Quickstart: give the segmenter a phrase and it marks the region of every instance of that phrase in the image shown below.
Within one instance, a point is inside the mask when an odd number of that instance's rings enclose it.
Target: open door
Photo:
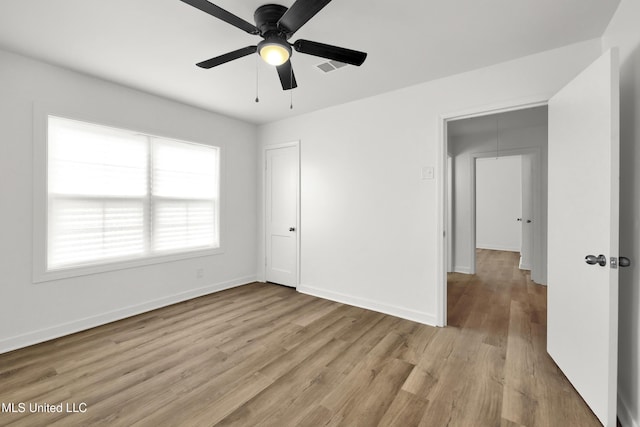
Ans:
[[[618,293],[618,269],[614,262],[618,259],[619,179],[619,75],[617,50],[605,53],[559,92],[549,101],[548,208],[548,352],[604,426],[616,426]],[[594,265],[585,263],[586,255],[595,255],[588,260]]]

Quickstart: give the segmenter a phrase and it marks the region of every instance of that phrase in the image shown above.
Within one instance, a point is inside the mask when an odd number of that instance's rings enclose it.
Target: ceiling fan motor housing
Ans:
[[[291,36],[288,33],[279,29],[277,24],[280,19],[288,9],[287,7],[275,4],[267,4],[259,7],[254,14],[254,19],[256,26],[260,31],[260,35],[264,38],[276,36],[286,40]]]

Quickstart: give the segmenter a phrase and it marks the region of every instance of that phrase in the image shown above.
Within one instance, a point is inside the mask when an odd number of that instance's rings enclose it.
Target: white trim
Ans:
[[[553,92],[516,100],[506,101],[441,114],[439,118],[439,135],[440,139],[438,159],[439,180],[437,201],[438,217],[438,238],[436,260],[437,270],[436,299],[436,312],[437,326],[447,326],[447,264],[446,241],[447,201],[447,158],[448,149],[447,122],[451,120],[476,117],[487,115],[536,107],[546,105]]]
[[[482,106],[471,107],[471,108],[441,114],[440,118],[446,121],[453,120],[457,120],[480,117],[502,113],[538,107],[547,105],[548,101],[554,94],[553,92],[549,93],[510,101],[499,102]]]
[[[519,269],[521,270],[525,270],[530,271],[531,269],[531,265],[519,263]]]
[[[468,254],[470,274],[475,274],[476,270],[476,236],[477,238],[476,223],[477,210],[476,203],[476,190],[477,158],[483,158],[486,156],[476,153],[469,154],[469,180],[470,178],[469,187],[469,193],[470,199],[468,200],[469,204],[469,237]]]
[[[618,391],[618,400],[617,411],[619,420],[623,427],[640,427],[640,421],[633,418],[632,413],[629,406],[623,397]]]
[[[16,336],[0,340],[0,354],[39,343],[99,326],[171,305],[228,289],[248,284],[256,281],[256,276],[246,276],[232,280],[222,282],[164,297],[139,304],[72,321]]]
[[[226,231],[223,226],[226,215],[226,209],[224,201],[226,168],[225,150],[222,146],[200,141],[195,141],[169,135],[162,136],[157,132],[136,128],[99,115],[77,110],[73,107],[53,104],[43,101],[35,101],[33,107],[33,178],[32,256],[32,283],[39,283],[67,278],[101,273],[186,259],[223,254]],[[218,247],[189,250],[165,254],[155,254],[133,259],[98,262],[94,264],[51,270],[47,270],[47,220],[48,132],[48,120],[50,116],[58,117],[106,127],[140,133],[152,138],[167,139],[183,143],[201,145],[215,148],[218,153],[218,196],[217,200],[218,216]]]
[[[225,252],[220,248],[210,248],[212,249],[193,250],[163,255],[144,256],[137,259],[130,259],[122,261],[108,261],[91,265],[81,266],[74,266],[67,268],[63,268],[56,270],[46,270],[46,258],[44,258],[45,262],[41,264],[38,260],[34,258],[32,282],[37,284],[62,279],[102,273],[157,264],[182,260],[223,254]],[[39,238],[34,235],[34,239]]]
[[[297,160],[298,164],[298,174],[296,212],[296,272],[297,270],[295,287],[297,288],[301,282],[301,256],[300,252],[301,248],[301,174],[301,145],[300,140],[284,143],[272,144],[263,146],[260,160],[262,172],[262,198],[261,202],[262,208],[262,219],[261,223],[262,231],[261,235],[262,245],[262,254],[259,255],[258,266],[258,280],[262,282],[266,282],[266,258],[267,250],[266,246],[268,241],[266,234],[267,230],[266,223],[266,192],[267,178],[266,174],[267,158],[266,154],[268,150],[296,147],[298,154]]]
[[[501,251],[516,252],[520,253],[520,247],[506,246],[497,245],[491,244],[476,243],[476,248],[479,249],[483,249]]]
[[[472,273],[471,273],[471,269],[467,266],[455,266],[454,268],[454,272],[458,273],[469,274],[474,274]]]
[[[447,323],[447,287],[448,259],[447,241],[450,240],[453,246],[453,236],[448,236],[453,231],[447,229],[449,212],[448,211],[448,158],[449,153],[447,141],[448,141],[447,119],[441,116],[439,121],[439,135],[440,139],[437,170],[439,169],[437,191],[437,212],[438,218],[437,231],[436,272],[437,276],[436,287],[436,326],[444,327]],[[456,266],[453,271],[458,271]]]
[[[300,285],[296,288],[298,292],[333,301],[374,311],[379,312],[397,317],[431,326],[436,326],[436,318],[433,314],[392,305],[378,302],[373,300],[321,289],[306,285]]]
[[[447,200],[446,212],[444,220],[446,224],[446,232],[444,233],[446,249],[447,263],[447,272],[454,272],[453,266],[454,260],[453,249],[454,245],[452,232],[453,228],[453,220],[452,216],[453,208],[453,192],[450,186],[454,181],[453,179],[455,171],[452,153],[447,153],[447,178],[445,184],[445,188]]]

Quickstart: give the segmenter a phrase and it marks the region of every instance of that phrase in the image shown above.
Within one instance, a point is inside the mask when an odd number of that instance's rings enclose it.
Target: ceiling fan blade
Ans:
[[[257,50],[257,46],[247,46],[247,47],[233,51],[223,55],[216,57],[210,59],[196,64],[197,66],[202,68],[209,69],[233,60],[238,59],[251,54],[255,53]]]
[[[360,66],[365,60],[367,56],[367,53],[353,50],[301,39],[296,41],[293,46],[296,51],[307,54],[321,57],[353,65]]]
[[[332,0],[297,0],[285,13],[280,19],[278,23],[278,26],[285,29],[289,34],[293,34],[314,16]]]
[[[296,88],[297,84],[294,73],[292,68],[291,61],[287,61],[287,62],[281,65],[276,67],[282,86],[283,90],[288,90]]]
[[[206,0],[181,0],[181,1],[215,17],[251,34],[259,34],[259,29],[252,24],[225,10],[213,4]]]

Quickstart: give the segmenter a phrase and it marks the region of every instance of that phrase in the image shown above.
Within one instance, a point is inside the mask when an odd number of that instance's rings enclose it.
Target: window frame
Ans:
[[[33,267],[32,278],[33,284],[68,278],[110,272],[125,269],[216,255],[224,253],[224,187],[224,158],[225,151],[222,146],[196,140],[192,137],[177,137],[173,135],[163,135],[159,132],[125,124],[116,120],[107,120],[99,115],[80,113],[71,108],[51,105],[37,100],[34,104],[33,153],[33,239]],[[147,255],[133,259],[98,262],[94,264],[67,267],[48,270],[48,196],[48,120],[50,116],[78,121],[99,126],[104,126],[142,134],[152,137],[212,147],[218,149],[218,191],[217,204],[218,248],[187,250],[165,254]],[[145,217],[145,227],[147,221],[148,217]]]

